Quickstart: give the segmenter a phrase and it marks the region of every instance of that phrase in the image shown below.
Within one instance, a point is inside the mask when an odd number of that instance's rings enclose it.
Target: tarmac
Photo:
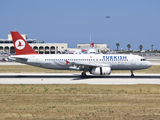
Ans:
[[[81,78],[80,74],[78,73],[71,74],[69,73],[54,73],[36,74],[38,73],[34,74],[14,73],[5,73],[7,74],[1,73],[0,76],[0,84],[87,84],[106,85],[123,85],[142,84],[160,84],[160,74],[135,74],[135,77],[131,77],[130,74],[112,74],[109,76],[98,76],[90,75],[90,74],[85,78]]]

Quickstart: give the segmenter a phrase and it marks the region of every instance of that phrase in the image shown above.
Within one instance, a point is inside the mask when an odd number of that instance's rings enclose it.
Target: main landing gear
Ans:
[[[133,70],[131,70],[131,77],[134,77]]]
[[[82,72],[81,75],[81,77],[85,78],[87,76],[85,72]]]

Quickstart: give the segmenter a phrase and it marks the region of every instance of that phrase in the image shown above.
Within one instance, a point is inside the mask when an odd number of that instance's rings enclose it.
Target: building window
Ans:
[[[51,51],[56,49],[55,48],[54,46],[51,46],[51,49],[50,47]]]

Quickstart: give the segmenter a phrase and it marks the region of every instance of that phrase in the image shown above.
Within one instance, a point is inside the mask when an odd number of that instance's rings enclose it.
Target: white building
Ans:
[[[28,39],[26,34],[21,34],[22,36],[36,52],[42,54],[50,54],[65,53],[64,51],[66,50],[75,51],[80,51],[81,49],[85,49],[87,50],[90,46],[90,44],[77,44],[77,48],[68,48],[68,43],[44,43],[44,41],[36,41],[36,39]],[[8,36],[8,39],[0,39],[0,53],[8,53],[15,54],[15,50],[14,48],[12,38],[10,33]],[[96,49],[97,53],[102,53],[102,51],[108,51],[109,49],[107,48],[107,44],[94,44],[94,48]]]
[[[45,43],[42,41],[36,41],[36,39],[27,39],[27,35],[26,34],[22,34],[22,36],[29,44],[37,53],[44,54],[57,54],[59,52],[66,50],[68,48],[68,44],[66,43]],[[9,39],[0,39],[0,52],[7,52],[13,54],[15,53],[14,45],[13,44],[11,35],[9,33],[8,38]]]

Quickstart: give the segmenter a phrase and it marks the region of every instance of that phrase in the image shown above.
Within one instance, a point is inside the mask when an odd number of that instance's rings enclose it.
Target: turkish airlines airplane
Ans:
[[[16,54],[17,55],[11,56],[8,58],[11,59],[17,62],[18,62],[34,66],[39,67],[50,69],[67,70],[74,70],[83,71],[81,75],[83,76],[81,77],[86,77],[86,72],[89,70],[90,74],[97,75],[109,75],[111,72],[111,70],[130,70],[131,72],[131,76],[134,76],[133,71],[134,70],[144,69],[148,68],[152,66],[152,64],[143,57],[135,55],[119,54],[110,54],[112,55],[106,54],[69,54],[71,55],[65,54],[40,54],[36,53],[24,39],[17,31],[11,31],[12,38]]]

